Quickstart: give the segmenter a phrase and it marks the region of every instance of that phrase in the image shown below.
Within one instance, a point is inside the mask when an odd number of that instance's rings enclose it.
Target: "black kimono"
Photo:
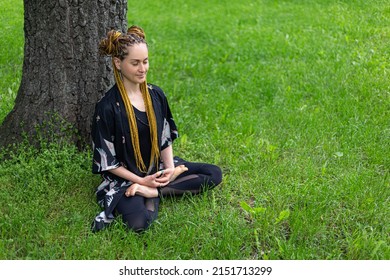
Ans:
[[[137,169],[135,162],[134,152],[131,141],[130,134],[130,127],[128,121],[126,110],[119,91],[115,84],[96,105],[94,117],[92,124],[93,164],[92,169],[93,173],[101,174],[103,179],[102,183],[98,187],[96,192],[98,204],[103,207],[106,216],[110,218],[119,200],[124,194],[126,190],[133,182],[122,179],[107,171],[122,166],[137,175],[143,177],[158,171],[159,167],[152,165],[146,174]],[[151,97],[156,118],[158,140],[160,144],[160,152],[167,147],[179,136],[164,92],[157,86],[149,84],[148,87]],[[150,142],[150,138],[144,140]],[[141,138],[141,146],[144,145]]]

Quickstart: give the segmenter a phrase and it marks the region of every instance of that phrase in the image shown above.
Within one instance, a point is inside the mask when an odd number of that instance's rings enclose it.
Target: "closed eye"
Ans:
[[[133,59],[132,61],[131,59],[131,63],[133,66],[137,66],[140,62],[141,64],[141,60],[137,60]],[[148,58],[144,59],[142,62],[143,64],[147,64],[148,62]]]

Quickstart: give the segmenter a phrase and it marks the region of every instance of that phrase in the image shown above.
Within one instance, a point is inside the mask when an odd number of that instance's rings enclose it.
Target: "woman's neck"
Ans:
[[[142,95],[140,88],[140,84],[136,83],[129,83],[124,81],[124,86],[127,93],[129,97],[133,96]]]
[[[142,93],[140,89],[140,85],[138,84],[126,85],[125,83],[125,89],[131,103],[131,104],[135,107],[140,111],[145,112],[146,109],[145,106]]]

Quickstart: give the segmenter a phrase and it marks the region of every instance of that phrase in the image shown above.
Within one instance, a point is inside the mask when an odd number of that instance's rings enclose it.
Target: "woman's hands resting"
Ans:
[[[149,187],[157,188],[158,187],[163,187],[167,185],[169,183],[174,172],[174,168],[169,168],[162,170],[150,175],[146,176],[142,178],[140,184]]]
[[[175,168],[169,168],[159,171],[154,174],[143,177],[143,179],[146,184],[142,183],[142,184],[135,183],[128,187],[125,193],[126,197],[137,195],[139,195],[150,198],[153,197],[157,197],[158,195],[157,187],[161,187],[165,186],[170,182],[174,181],[180,174],[188,170],[188,168],[183,165],[180,165]]]
[[[147,176],[142,178],[142,182],[140,184],[145,186],[157,188],[155,187],[163,187],[165,186],[176,179],[180,174],[187,171],[189,169],[184,165],[180,165],[174,168],[168,168],[159,171],[154,174],[150,175]]]

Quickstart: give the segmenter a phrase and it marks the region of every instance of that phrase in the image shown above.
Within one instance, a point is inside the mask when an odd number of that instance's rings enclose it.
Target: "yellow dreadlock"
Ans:
[[[140,88],[146,109],[147,118],[149,123],[151,142],[151,155],[149,168],[147,170],[141,154],[140,147],[141,144],[139,138],[137,124],[133,107],[125,89],[121,76],[114,63],[114,55],[112,60],[114,71],[114,77],[124,103],[127,114],[129,124],[131,133],[130,134],[137,167],[141,172],[146,173],[153,167],[153,163],[157,167],[159,163],[160,152],[157,134],[157,124],[152,102],[147,86],[146,79],[140,86]],[[128,34],[133,34],[140,37],[139,32],[143,34],[143,30],[137,27],[133,26],[128,30]],[[111,42],[115,41],[118,42],[117,38],[121,37],[121,32],[115,31],[111,35]],[[116,46],[113,51],[117,53],[120,46]],[[128,47],[130,45],[126,42]],[[144,40],[144,35],[142,38]]]

